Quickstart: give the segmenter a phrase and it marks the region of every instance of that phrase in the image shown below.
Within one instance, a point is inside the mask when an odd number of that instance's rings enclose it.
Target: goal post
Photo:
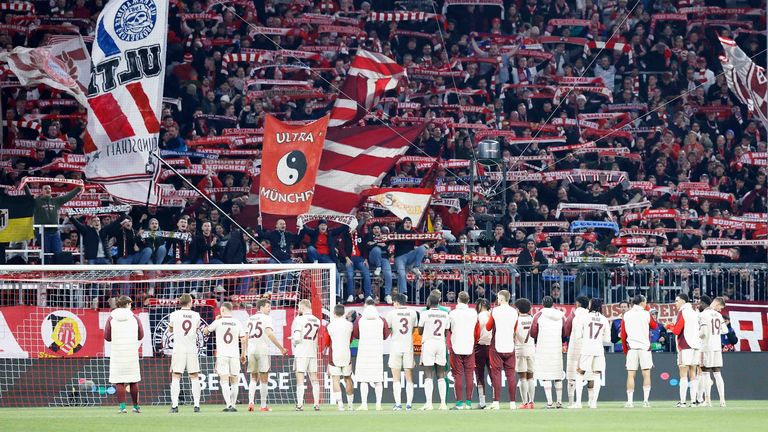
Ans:
[[[257,301],[266,297],[271,301],[275,335],[290,352],[284,357],[273,346],[269,379],[269,404],[294,404],[296,397],[290,331],[301,299],[310,299],[314,315],[327,323],[336,301],[337,268],[332,264],[248,264],[243,265],[150,265],[4,266],[0,267],[0,407],[37,406],[89,406],[112,405],[116,402],[114,386],[108,381],[110,344],[104,340],[104,327],[118,295],[129,295],[133,301],[133,311],[143,325],[144,337],[140,344],[141,405],[170,405],[170,356],[174,340],[167,328],[169,314],[178,308],[178,297],[185,292],[194,295],[193,309],[200,313],[202,321],[198,334],[203,403],[223,404],[215,363],[216,337],[203,335],[202,328],[218,316],[220,304],[227,300],[234,304],[233,315],[245,325],[249,316],[255,313]],[[237,383],[240,387],[238,404],[247,404],[249,375],[244,364]],[[191,386],[186,374],[182,380],[181,403],[191,403]],[[326,379],[321,377],[322,401],[327,402],[331,398]],[[327,369],[327,358],[318,352],[318,373],[323,374]],[[307,382],[307,397],[312,396]]]

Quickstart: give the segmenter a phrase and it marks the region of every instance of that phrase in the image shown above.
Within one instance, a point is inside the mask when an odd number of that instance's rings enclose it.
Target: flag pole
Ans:
[[[201,191],[174,167],[168,163],[158,154],[154,151],[150,151],[150,155],[158,159],[161,164],[172,171],[176,175],[182,179],[185,183],[207,201],[233,224],[249,237],[253,241],[257,243],[261,249],[265,251],[272,259],[279,263],[280,261],[268,250],[249,232],[236,221],[226,212],[222,209],[210,198]]]

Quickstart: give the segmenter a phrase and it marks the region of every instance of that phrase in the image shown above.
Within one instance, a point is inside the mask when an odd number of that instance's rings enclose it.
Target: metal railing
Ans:
[[[509,264],[422,264],[421,269],[422,277],[418,280],[410,273],[406,295],[412,302],[423,303],[432,289],[441,290],[444,301],[451,302],[459,291],[467,291],[473,301],[480,297],[491,298],[500,290],[505,289],[512,293],[513,299],[525,297],[538,304],[545,295],[553,296],[557,303],[565,304],[572,303],[577,295],[598,297],[609,303],[614,303],[629,299],[636,293],[645,294],[651,302],[673,302],[677,293],[685,293],[695,300],[704,294],[711,297],[723,296],[730,300],[749,301],[767,301],[768,264],[758,263],[698,264],[682,263],[613,265],[581,265],[553,264],[537,271],[531,268]],[[381,277],[373,277],[372,284],[374,296],[383,297]],[[396,274],[393,274],[393,289],[398,289]],[[356,274],[356,287],[360,287],[360,275]],[[346,282],[346,273],[341,276]]]
[[[24,261],[29,263],[31,258],[39,260],[40,264],[44,265],[53,261],[54,252],[45,252],[46,249],[45,228],[55,228],[59,231],[59,235],[61,235],[60,229],[62,225],[50,224],[45,225],[41,224],[33,225],[35,232],[34,238],[30,241],[10,243],[9,247],[5,249],[5,257],[7,261],[15,256],[21,256]],[[77,246],[63,247],[61,252],[71,252],[76,262],[84,264],[84,254],[82,254],[83,239],[80,234],[78,237],[79,244]]]

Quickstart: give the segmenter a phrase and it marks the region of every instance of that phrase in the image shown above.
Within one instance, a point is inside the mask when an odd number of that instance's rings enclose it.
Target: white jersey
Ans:
[[[327,327],[327,332],[331,342],[330,347],[330,362],[333,366],[342,367],[349,365],[351,362],[351,353],[350,346],[354,325],[343,317],[339,318],[333,317]]]
[[[480,337],[478,341],[478,345],[482,345],[489,346],[492,340],[492,332],[486,329],[486,324],[490,318],[490,311],[486,311],[479,312],[478,316],[478,320],[480,327]]]
[[[701,352],[722,352],[722,343],[721,336],[728,333],[727,326],[721,314],[713,309],[709,308],[700,314],[700,326],[701,348]]]
[[[604,356],[604,346],[611,345],[610,328],[610,324],[607,318],[599,312],[591,312],[579,319],[580,325],[573,329],[575,334],[581,341],[581,356]]]
[[[475,335],[475,331],[478,325],[478,315],[475,309],[469,308],[467,304],[458,303],[455,309],[449,313],[449,327],[451,331],[451,344],[454,353],[458,355],[469,355],[474,353]]]
[[[267,329],[274,330],[272,317],[259,312],[249,317],[246,325],[248,330],[249,340],[248,348],[249,354],[269,355],[269,339],[266,331]]]
[[[413,331],[418,323],[418,314],[415,310],[407,308],[395,308],[388,313],[386,317],[386,321],[391,330],[390,344],[390,352],[397,353],[408,353],[413,352]]]
[[[216,320],[208,326],[209,330],[216,333],[216,357],[240,357],[240,337],[247,335],[241,322],[235,318],[230,316],[228,317],[222,317]]]
[[[645,351],[650,350],[650,332],[649,334],[651,319],[650,312],[644,309],[639,305],[634,305],[629,311],[625,312],[622,318],[622,325],[623,329],[626,334],[627,349],[637,349]]]
[[[491,319],[493,322],[494,333],[493,338],[493,347],[497,353],[515,353],[515,328],[519,314],[516,309],[507,304],[494,307],[491,311]]]
[[[582,340],[581,332],[576,329],[582,326],[587,319],[588,310],[578,306],[574,311],[572,316],[570,318],[570,330],[568,346],[568,352],[577,354],[576,358],[578,361],[578,355],[580,351]],[[568,326],[568,322],[566,322],[566,326]]]
[[[318,336],[321,323],[319,319],[313,315],[308,313],[296,317],[293,322],[292,327],[292,337],[294,342],[293,349],[293,355],[296,357],[306,357],[313,358],[317,357],[318,347]]]
[[[419,327],[423,327],[422,339],[423,343],[432,342],[438,342],[445,343],[445,339],[446,331],[449,325],[449,319],[448,312],[447,312],[437,308],[424,311],[420,314]]]
[[[199,313],[189,309],[180,309],[171,313],[169,318],[170,324],[173,329],[173,354],[196,354],[199,352],[197,343],[198,331],[201,320]]]
[[[530,335],[530,330],[533,320],[533,316],[529,315],[519,315],[516,326],[515,335],[515,352],[517,357],[532,357],[535,353],[535,348],[534,339]]]

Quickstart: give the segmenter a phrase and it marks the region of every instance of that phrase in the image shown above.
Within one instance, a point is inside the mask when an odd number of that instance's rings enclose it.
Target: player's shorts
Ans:
[[[270,368],[270,355],[261,353],[253,353],[248,355],[248,364],[247,373],[264,373],[269,372]]]
[[[178,354],[172,354],[171,361],[171,368],[173,373],[181,374],[186,370],[190,374],[200,373],[199,357],[197,353],[192,353],[186,354],[180,353]]]
[[[629,349],[626,358],[626,369],[629,371],[636,371],[639,369],[645,370],[653,368],[652,352],[648,350],[633,349]]]
[[[240,370],[241,370],[239,358],[237,357],[230,357],[222,356],[216,358],[216,372],[220,375],[239,376]]]
[[[604,372],[606,367],[605,356],[599,356],[581,355],[579,361],[579,368],[587,374],[597,372]]]
[[[534,356],[520,356],[516,358],[516,373],[533,373],[535,369],[534,368]]]
[[[685,349],[678,351],[677,358],[677,362],[678,366],[698,366],[700,361],[697,357],[697,350],[691,349]]]
[[[352,375],[352,364],[348,364],[344,366],[340,366],[328,365],[328,371],[329,375],[333,376],[337,376],[348,377]]]
[[[318,369],[317,368],[317,357],[294,357],[294,371],[302,373],[316,373]]]
[[[703,351],[699,349],[696,349],[695,352],[695,358],[697,362],[697,366],[704,367]]]
[[[433,366],[435,365],[446,366],[447,362],[446,355],[446,347],[445,343],[428,341],[422,344],[421,360],[421,364],[425,366]]]
[[[568,352],[566,358],[567,361],[566,366],[566,375],[567,379],[575,380],[578,372],[579,364],[581,356],[581,343],[577,343],[568,347]]]
[[[710,368],[723,368],[723,362],[722,351],[709,351],[707,352],[702,352],[703,367]]]
[[[388,364],[389,369],[396,369],[400,370],[407,369],[413,369],[415,365],[414,356],[414,352],[408,352],[404,353],[390,353]]]

